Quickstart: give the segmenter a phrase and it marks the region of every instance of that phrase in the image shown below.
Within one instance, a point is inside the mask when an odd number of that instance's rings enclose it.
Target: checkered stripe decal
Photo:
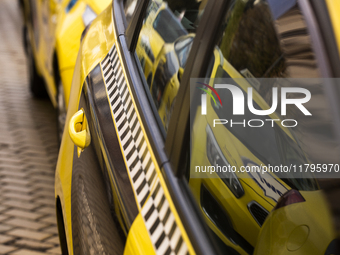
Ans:
[[[144,219],[147,228],[151,236],[151,240],[155,247],[158,254],[164,254],[168,255],[171,254],[189,254],[187,246],[183,239],[179,228],[176,223],[175,218],[170,209],[169,203],[166,199],[165,195],[159,180],[157,180],[155,189],[153,191],[142,210],[142,215]]]
[[[155,179],[156,173],[154,165],[151,159],[150,153],[147,149],[147,145],[131,99],[118,56],[117,51],[114,45],[109,53],[102,62],[102,68],[112,110],[124,154],[131,176],[134,190],[140,207],[143,206],[150,193],[150,190]]]
[[[184,241],[168,202],[165,196],[153,162],[140,124],[129,91],[118,56],[115,44],[101,63],[104,78],[114,119],[118,132],[119,137],[130,174],[131,181],[144,221],[146,227],[149,233],[152,243],[157,254],[188,254],[188,247]],[[152,191],[152,187],[155,187]]]

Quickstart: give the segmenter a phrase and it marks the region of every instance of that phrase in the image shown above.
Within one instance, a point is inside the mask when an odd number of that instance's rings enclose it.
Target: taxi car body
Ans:
[[[80,43],[81,35],[84,29],[111,1],[107,0],[72,0],[50,1],[22,0],[22,4],[24,13],[24,22],[23,37],[25,50],[27,54],[29,73],[29,83],[30,89],[33,95],[39,97],[45,96],[47,92],[52,103],[57,110],[58,116],[58,129],[60,139],[63,130],[74,68]]]
[[[291,196],[300,196],[293,193],[283,198],[269,215],[261,229],[256,247],[254,253],[257,254],[290,254],[297,251],[300,254],[337,254],[339,250],[335,241],[333,240],[335,235],[332,230],[333,222],[323,196],[321,192],[302,191],[300,199],[303,197],[305,201],[300,200],[301,202],[292,204],[286,203],[288,199],[286,197]],[[282,246],[281,250],[274,249],[275,245]],[[324,244],[329,243],[326,251]],[[313,224],[316,220],[321,224]],[[317,210],[315,207],[316,203],[318,206]]]
[[[301,130],[275,125],[269,130],[247,130],[212,125],[214,118],[226,118],[230,107],[222,108],[212,99],[207,101],[207,115],[201,114],[201,105],[192,99],[201,98],[202,94],[196,82],[190,85],[190,79],[202,76],[210,87],[206,93],[214,90],[215,83],[211,79],[227,78],[235,81],[246,95],[246,88],[252,87],[256,90],[253,103],[259,109],[267,109],[273,99],[269,92],[275,84],[262,82],[261,78],[271,78],[330,77],[337,76],[340,61],[333,27],[323,17],[329,17],[327,2],[315,8],[321,2],[290,1],[282,6],[280,0],[245,1],[241,0],[229,1],[214,0],[204,1],[115,1],[97,17],[85,33],[80,47],[73,78],[66,121],[67,132],[63,134],[56,171],[55,188],[59,235],[63,254],[219,254],[261,254],[269,249],[273,255],[292,251],[296,254],[324,254],[335,240],[335,236],[327,203],[313,175],[308,173],[296,176],[267,173],[262,176],[246,172],[227,176],[195,172],[198,166],[232,165],[236,167],[266,164],[303,164],[321,156],[304,143],[312,136],[320,148],[329,149],[328,154],[337,153],[336,149],[326,147],[329,140],[336,141],[332,133],[318,133],[319,129],[300,125]],[[322,98],[321,103],[307,105],[313,114],[317,108],[323,111],[317,118],[324,118],[327,128],[334,124],[326,119],[332,111],[334,122],[340,117],[327,102],[338,103],[337,94],[310,87],[314,97]],[[183,65],[181,52],[176,52],[176,43],[190,41],[182,44],[186,56]],[[172,101],[166,119],[159,106]],[[296,208],[304,208],[306,217],[302,219],[296,215]],[[170,33],[178,35],[168,42],[161,35]],[[217,89],[225,106],[229,96]],[[158,15],[167,9],[167,19],[159,21]],[[283,118],[276,111],[266,118],[277,119]],[[325,232],[324,239],[315,240],[317,231]],[[155,54],[146,72],[146,57]],[[289,112],[289,117],[300,118],[293,107]],[[311,232],[302,239],[298,239],[307,227]],[[162,32],[156,32],[153,27],[161,24]],[[325,90],[334,89],[335,84],[329,83]],[[176,21],[174,26],[166,22],[169,18]],[[328,33],[327,41],[319,29]],[[154,89],[155,82],[164,92]],[[319,249],[309,249],[313,242]],[[292,24],[299,25],[297,32]],[[310,127],[317,122],[307,122]],[[313,42],[323,47],[318,49]]]

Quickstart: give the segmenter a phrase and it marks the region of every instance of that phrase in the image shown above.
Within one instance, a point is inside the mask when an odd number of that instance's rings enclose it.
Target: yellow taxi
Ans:
[[[322,79],[338,76],[340,63],[337,35],[340,31],[333,25],[340,7],[331,2],[263,0],[205,1],[115,0],[92,23],[83,35],[74,72],[66,120],[66,131],[62,138],[55,178],[55,193],[60,243],[64,254],[329,254],[337,254],[338,237],[326,199],[316,179],[330,176],[315,170],[323,161],[339,168],[339,139],[335,125],[340,119],[337,109],[339,102],[334,79]],[[275,109],[269,113],[258,116],[246,109],[244,115],[234,114],[235,104],[231,90],[222,89],[219,85],[226,81],[236,88],[240,97],[248,98],[237,110],[252,105],[255,113]],[[292,101],[299,100],[300,104],[279,105],[275,99],[280,93]],[[298,86],[312,95],[308,101],[293,91]],[[235,172],[217,172],[218,166],[235,169]],[[266,126],[253,127],[255,121],[266,123]],[[326,171],[338,178],[338,171]],[[304,115],[302,110],[306,108],[311,115]],[[276,167],[293,171],[276,171]],[[254,167],[260,171],[244,171]],[[281,91],[292,91],[287,96]],[[313,171],[306,171],[306,164]]]
[[[29,83],[30,90],[35,97],[43,97],[48,95],[52,103],[57,110],[59,140],[63,132],[73,73],[82,34],[85,27],[90,24],[97,15],[109,5],[110,0],[65,0],[51,1],[21,0],[21,6],[23,7],[24,19],[23,38],[25,50],[27,54]]]

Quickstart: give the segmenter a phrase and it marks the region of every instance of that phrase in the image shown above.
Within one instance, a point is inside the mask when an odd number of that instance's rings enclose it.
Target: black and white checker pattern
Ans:
[[[145,205],[142,209],[142,215],[144,219],[145,224],[149,232],[151,240],[158,254],[162,254],[166,255],[173,254],[178,254],[182,255],[189,254],[187,246],[183,239],[180,229],[177,224],[174,216],[170,209],[169,204],[165,196],[164,191],[158,179],[149,199],[147,201]]]
[[[180,229],[177,224],[161,185],[153,162],[140,124],[131,97],[123,72],[115,44],[101,63],[104,78],[115,123],[121,143],[123,151],[130,173],[131,182],[147,229],[157,254],[188,254],[188,249],[187,245],[184,241]]]
[[[151,156],[147,148],[147,145],[130,95],[115,46],[114,45],[109,53],[104,59],[101,64],[114,118],[126,162],[129,169],[136,197],[140,208],[143,206],[149,194],[156,176],[155,166],[152,161]]]

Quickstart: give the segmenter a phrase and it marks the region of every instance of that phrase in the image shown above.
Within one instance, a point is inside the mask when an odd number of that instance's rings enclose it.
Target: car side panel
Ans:
[[[146,254],[151,255],[156,254],[153,248],[152,241],[148,238],[144,237],[148,236],[148,232],[146,228],[141,214],[139,214],[136,218],[129,232],[125,246],[124,253],[124,255],[137,254]]]
[[[107,90],[107,97],[110,103],[112,121],[119,138],[119,142],[127,171],[138,209],[148,234],[144,239],[150,239],[156,253],[167,253],[174,252],[194,254],[193,248],[174,205],[153,152],[135,103],[126,74],[125,68],[122,64],[119,45],[116,41],[116,36],[112,22],[112,10],[111,6],[98,17],[93,22],[81,45],[74,74],[66,123],[67,127],[71,117],[77,111],[81,92],[86,78],[91,71],[100,63]],[[122,129],[118,131],[120,124],[113,106],[114,96],[109,91],[108,68],[115,72],[115,66],[119,66],[122,76],[115,77],[124,90],[124,97],[128,97],[132,103],[133,118],[139,124],[138,131],[141,139],[143,139],[142,148],[144,152],[136,148],[135,153],[142,153],[141,158],[144,162],[139,163],[141,167],[142,173],[132,175],[131,171],[134,161],[129,161],[126,149],[127,141],[123,139]],[[72,225],[71,209],[72,163],[75,159],[75,147],[66,131],[63,136],[56,174],[56,195],[60,197],[64,215],[66,232],[70,254],[73,254]],[[133,250],[143,249],[149,247],[149,240],[144,240],[140,243],[135,243],[142,239],[131,238],[131,246],[142,246],[133,248]],[[138,232],[138,215],[130,229],[131,233]],[[154,175],[154,180],[148,184],[145,173],[149,169],[148,177]],[[138,140],[132,139],[130,144],[137,144]],[[140,193],[147,186],[147,193]],[[125,124],[129,125],[129,120],[125,117]],[[128,106],[121,103],[120,107]],[[112,51],[117,47],[115,53]],[[110,60],[110,64],[106,65]]]
[[[125,238],[119,228],[115,223],[109,200],[108,188],[103,177],[103,170],[105,170],[103,158],[100,154],[98,139],[96,139],[96,132],[93,126],[93,122],[91,119],[92,111],[88,102],[91,95],[84,87],[87,87],[85,82],[79,103],[79,109],[83,109],[87,118],[90,127],[91,141],[90,145],[83,150],[78,157],[76,147],[74,150],[71,191],[71,206],[72,228],[73,250],[74,254],[86,254],[89,250],[96,254],[122,254],[124,246]]]
[[[131,184],[140,214],[141,214],[148,233],[145,238],[150,238],[153,245],[154,249],[157,254],[169,254],[172,252],[183,254],[194,254],[194,251],[173,203],[165,182],[156,160],[142,121],[136,106],[135,98],[133,96],[121,56],[119,43],[117,42],[113,46],[109,53],[103,60],[101,64],[107,89],[107,95],[110,102],[112,117],[121,148]],[[136,246],[144,246],[145,242],[133,244]],[[138,231],[133,223],[131,231]]]
[[[102,76],[100,65],[97,65],[88,76],[83,88],[85,103],[83,107],[87,116],[91,132],[91,137],[93,142],[96,146],[96,150],[98,159],[104,158],[101,166],[105,180],[108,184],[108,193],[113,195],[112,199],[116,207],[115,209],[119,219],[124,229],[128,230],[138,213],[138,209],[134,197],[127,170],[126,170],[121,150],[112,120],[109,117],[111,113],[110,105],[106,93],[106,88]]]
[[[60,71],[60,78],[62,82],[64,90],[64,96],[66,109],[67,109],[69,101],[71,89],[73,73],[74,73],[74,67],[73,67],[61,70]]]
[[[78,109],[80,94],[85,78],[92,69],[101,61],[101,57],[107,54],[115,41],[112,24],[112,9],[111,4],[103,13],[94,20],[88,33],[84,38],[83,42],[80,49],[75,68],[70,95],[69,107],[66,119],[66,127],[68,127],[70,119]],[[64,132],[59,154],[56,172],[55,188],[56,198],[59,197],[62,205],[69,254],[73,254],[72,233],[71,210],[71,192],[72,168],[74,145],[70,138],[68,132]],[[91,50],[95,47],[95,51]]]

